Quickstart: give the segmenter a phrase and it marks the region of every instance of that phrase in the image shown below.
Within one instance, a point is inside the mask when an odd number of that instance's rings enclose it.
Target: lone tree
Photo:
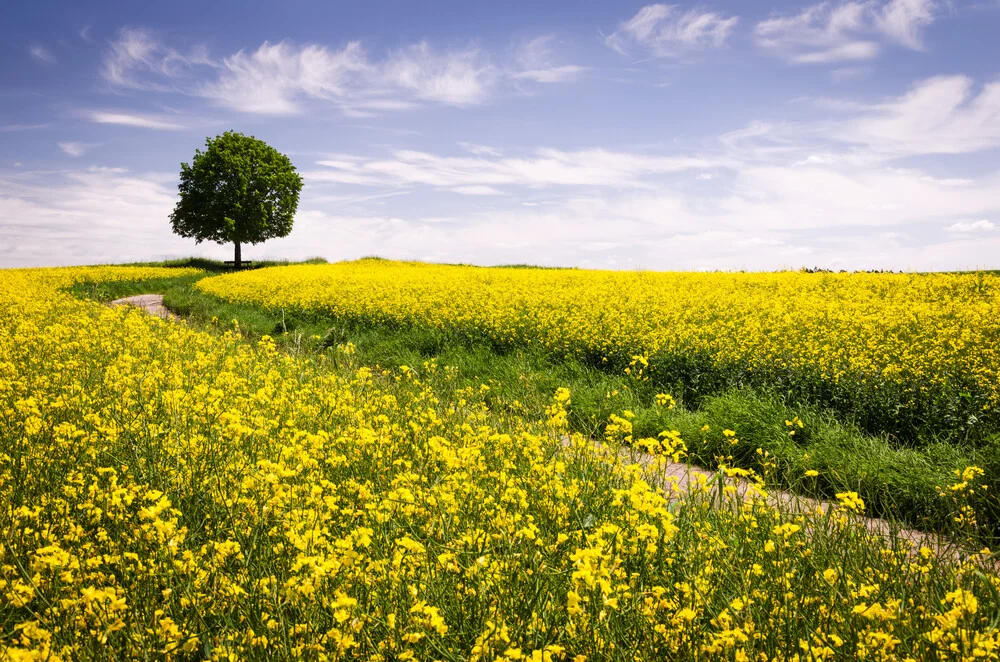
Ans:
[[[241,266],[241,245],[247,243],[255,245],[271,238],[287,236],[291,230],[303,181],[288,158],[261,140],[233,131],[228,131],[216,137],[207,139],[205,152],[197,149],[190,165],[182,162],[179,187],[180,198],[170,218],[173,231],[183,237],[194,238],[197,243],[208,240],[222,244],[230,242],[235,244],[234,264],[237,269]]]

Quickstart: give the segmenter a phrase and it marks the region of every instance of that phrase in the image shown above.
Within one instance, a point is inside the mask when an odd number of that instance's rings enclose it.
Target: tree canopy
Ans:
[[[241,264],[241,244],[259,244],[270,238],[287,236],[291,230],[303,181],[288,158],[263,141],[234,131],[228,131],[218,136],[206,139],[206,150],[197,150],[191,163],[182,163],[179,187],[180,198],[170,218],[173,231],[183,237],[194,238],[197,242],[214,241],[220,244],[234,242],[234,262],[238,268]]]

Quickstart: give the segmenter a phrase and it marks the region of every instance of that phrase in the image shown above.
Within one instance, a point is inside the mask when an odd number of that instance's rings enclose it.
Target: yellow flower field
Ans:
[[[0,271],[0,660],[140,659],[591,660],[727,659],[735,660],[904,659],[997,659],[1000,652],[1000,582],[983,552],[958,563],[869,536],[854,520],[865,505],[850,492],[829,513],[782,513],[759,497],[744,501],[723,485],[701,485],[688,497],[675,499],[650,476],[565,431],[571,392],[558,390],[545,420],[533,421],[489,410],[479,388],[456,388],[454,370],[432,363],[380,372],[353,363],[350,345],[339,348],[337,365],[322,355],[295,357],[278,351],[268,338],[250,344],[236,331],[209,334],[127,309],[110,309],[58,292],[75,281],[140,279],[163,275],[153,269],[118,268]],[[683,451],[679,438],[672,434],[635,442],[668,455]],[[387,315],[408,301],[398,293],[380,304]],[[618,420],[609,450],[628,432],[627,417]]]
[[[696,394],[729,386],[764,385],[848,412],[866,429],[904,436],[925,433],[966,436],[995,428],[1000,392],[1000,277],[987,274],[677,273],[485,268],[363,260],[330,265],[306,265],[218,276],[199,281],[198,288],[227,300],[278,308],[318,311],[337,317],[416,325],[480,334],[496,343],[539,346],[558,354],[570,354],[624,368],[641,356],[647,375],[668,385],[683,383]]]

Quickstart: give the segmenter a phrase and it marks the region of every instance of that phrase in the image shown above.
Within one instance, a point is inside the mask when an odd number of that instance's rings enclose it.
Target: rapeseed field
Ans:
[[[1000,653],[1000,583],[990,551],[948,553],[870,534],[861,522],[865,502],[848,491],[828,510],[795,511],[766,498],[767,484],[751,472],[722,466],[722,475],[754,482],[745,498],[727,481],[695,482],[690,494],[659,478],[663,462],[683,456],[685,442],[669,430],[655,438],[633,439],[627,411],[612,419],[601,447],[566,430],[572,392],[557,389],[545,418],[532,420],[486,406],[486,386],[457,388],[455,371],[432,361],[387,371],[357,364],[349,342],[326,354],[291,356],[266,337],[251,343],[235,328],[215,334],[74,298],[60,290],[79,282],[162,278],[162,269],[106,268],[0,271],[0,660],[142,659],[475,660],[649,660],[996,659]],[[453,275],[472,272],[403,265],[349,265],[343,269],[267,271],[206,281],[206,289],[280,305],[341,306],[345,313],[381,315],[387,320],[452,319],[514,341],[550,343],[554,350],[616,353],[619,344],[662,322],[623,317],[627,304],[588,323],[617,331],[604,346],[592,328],[559,341],[556,328],[575,329],[548,302],[581,325],[594,314],[601,274],[590,291],[556,286],[538,275],[514,288],[505,274],[475,287],[497,289],[497,306],[478,308]],[[915,359],[928,372],[960,359],[978,370],[967,349],[981,341],[970,337],[963,349]],[[691,333],[683,341],[739,354],[740,337]],[[988,481],[972,466],[944,490],[959,500]],[[648,467],[624,464],[616,451],[621,444],[643,446],[659,458]],[[616,289],[632,305],[659,292],[656,277],[642,287]],[[910,366],[885,378],[926,376]],[[519,310],[525,325],[511,328],[509,308]],[[426,269],[429,286],[404,275]],[[653,343],[635,350],[652,356],[664,346]],[[372,282],[381,268],[402,274]],[[304,284],[298,300],[289,295],[293,282]],[[933,324],[949,329],[950,317],[938,315]],[[961,279],[947,282],[961,293],[969,284]],[[846,355],[844,365],[864,366]]]
[[[572,355],[619,370],[632,370],[694,398],[733,387],[763,387],[842,412],[868,432],[891,434],[907,445],[930,437],[979,441],[998,429],[1000,379],[1000,276],[986,274],[678,273],[486,268],[368,260],[328,265],[308,265],[219,276],[199,281],[198,288],[224,299],[279,309],[315,311],[335,317],[421,326],[480,336],[502,346],[540,346],[558,355]]]

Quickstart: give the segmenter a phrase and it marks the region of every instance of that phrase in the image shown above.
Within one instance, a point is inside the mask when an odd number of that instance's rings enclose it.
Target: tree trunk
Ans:
[[[234,263],[234,268],[237,269],[241,268],[241,244],[238,242],[234,242],[235,246]]]

